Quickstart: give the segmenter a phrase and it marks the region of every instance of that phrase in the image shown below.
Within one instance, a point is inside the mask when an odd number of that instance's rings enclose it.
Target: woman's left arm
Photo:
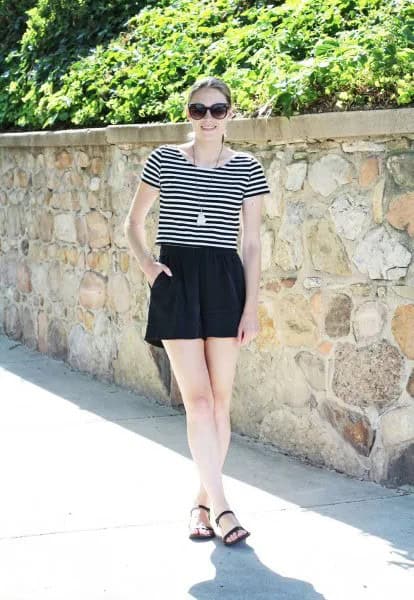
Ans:
[[[260,229],[262,218],[263,195],[258,195],[250,197],[243,202],[242,209],[242,259],[244,270],[246,286],[246,298],[243,312],[239,325],[238,334],[238,338],[240,345],[246,345],[259,333],[258,310],[258,300],[261,271],[261,248]]]

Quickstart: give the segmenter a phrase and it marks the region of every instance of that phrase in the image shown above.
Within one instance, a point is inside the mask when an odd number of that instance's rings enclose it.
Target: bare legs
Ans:
[[[182,339],[162,340],[181,392],[186,411],[188,442],[192,456],[198,468],[200,479],[200,489],[196,499],[196,503],[211,505],[215,515],[230,507],[225,496],[221,473],[230,442],[230,419],[229,414],[231,394],[239,348],[236,338],[207,338],[206,342],[202,339],[186,340]],[[239,523],[233,515],[224,515],[220,521],[223,534]],[[233,533],[229,540],[230,542],[243,532]],[[200,511],[200,518],[206,518],[205,511]]]
[[[221,338],[207,337],[205,344],[205,355],[214,401],[214,414],[215,420],[221,459],[220,470],[223,468],[229,447],[231,436],[230,411],[230,406],[232,395],[232,391],[237,361],[239,353],[239,347],[234,338]],[[200,478],[200,488],[196,499],[196,503],[209,504],[208,494]]]

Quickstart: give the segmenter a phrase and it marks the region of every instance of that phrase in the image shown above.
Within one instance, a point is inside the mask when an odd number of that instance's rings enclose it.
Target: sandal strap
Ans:
[[[201,529],[210,531],[214,531],[213,527],[207,526],[203,523],[198,526],[193,528],[195,530],[199,530]]]
[[[216,524],[219,525],[219,521],[221,517],[225,514],[230,513],[234,515],[234,512],[231,510],[225,510],[219,514],[215,520]]]
[[[242,537],[247,537],[247,536],[249,533],[245,528],[240,525],[236,525],[236,527],[234,527],[227,532],[223,539],[223,542],[226,543],[232,533],[236,533],[236,531],[244,531],[247,535]],[[241,536],[238,537],[240,538],[236,538],[236,539],[240,539]]]
[[[199,504],[199,505],[196,506],[191,509],[190,513],[192,513],[192,511],[197,509],[200,508],[205,509],[208,513],[209,515],[210,513],[210,508],[207,507],[207,506]]]

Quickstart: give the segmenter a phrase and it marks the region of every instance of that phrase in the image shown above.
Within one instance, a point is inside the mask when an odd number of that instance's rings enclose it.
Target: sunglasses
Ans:
[[[212,117],[216,119],[222,119],[226,117],[229,108],[229,104],[225,103],[216,103],[208,107],[201,103],[189,103],[188,107],[190,115],[193,119],[199,120],[203,118],[209,109]]]

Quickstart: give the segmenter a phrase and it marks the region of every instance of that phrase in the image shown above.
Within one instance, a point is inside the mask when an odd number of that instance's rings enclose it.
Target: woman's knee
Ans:
[[[214,401],[213,396],[205,393],[193,393],[187,396],[185,404],[187,414],[192,418],[199,419],[213,418],[214,414]]]

